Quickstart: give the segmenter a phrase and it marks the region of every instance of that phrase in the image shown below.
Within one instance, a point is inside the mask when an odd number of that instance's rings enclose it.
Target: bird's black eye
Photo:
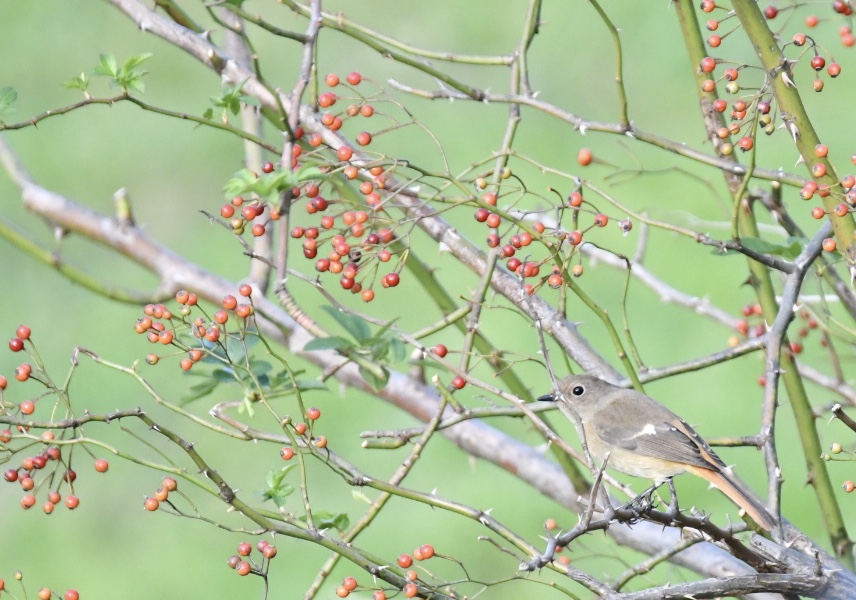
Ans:
[[[583,386],[579,385],[575,386],[572,390],[573,395],[578,396],[584,395],[585,389]]]

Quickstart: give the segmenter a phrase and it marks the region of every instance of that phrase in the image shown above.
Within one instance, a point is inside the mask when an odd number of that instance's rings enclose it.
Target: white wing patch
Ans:
[[[637,435],[657,435],[656,427],[652,424],[648,422]]]

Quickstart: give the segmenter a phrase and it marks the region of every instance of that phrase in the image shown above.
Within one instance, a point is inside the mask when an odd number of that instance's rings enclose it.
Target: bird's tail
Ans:
[[[775,526],[775,520],[761,503],[735,478],[725,473],[690,465],[688,465],[687,470],[698,476],[707,480],[747,513],[757,524],[767,531],[772,531]]]

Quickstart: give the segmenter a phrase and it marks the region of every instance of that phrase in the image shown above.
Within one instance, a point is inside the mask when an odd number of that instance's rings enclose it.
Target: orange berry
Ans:
[[[585,148],[579,150],[577,157],[578,163],[582,166],[587,166],[591,164],[594,158],[592,150]]]

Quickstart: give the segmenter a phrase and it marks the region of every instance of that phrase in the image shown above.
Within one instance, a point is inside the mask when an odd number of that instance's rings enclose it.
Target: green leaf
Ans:
[[[778,255],[788,259],[794,259],[803,249],[805,241],[803,238],[788,237],[787,245],[775,244],[759,238],[751,237],[745,237],[740,240],[742,246],[748,250],[760,253],[772,255]]]
[[[355,345],[350,341],[344,338],[336,336],[329,336],[331,337],[316,338],[309,341],[303,348],[304,351],[311,351],[335,349],[337,350],[351,348]]]
[[[179,400],[179,405],[183,406],[206,396],[213,392],[219,384],[220,382],[213,378],[206,378],[206,379],[186,390]]]
[[[359,341],[368,340],[371,336],[371,332],[367,323],[361,318],[355,315],[345,313],[329,305],[325,305],[321,307],[336,320],[342,328],[346,330],[355,340]]]
[[[376,362],[383,360],[387,355],[391,343],[387,340],[380,340],[370,346],[370,354],[373,360]]]
[[[276,488],[282,485],[289,471],[296,467],[296,464],[291,464],[278,468],[274,468],[269,471],[266,477],[266,485],[270,488]]]
[[[364,502],[369,505],[373,504],[372,500],[361,490],[357,489],[352,489],[352,497],[357,500]]]
[[[153,53],[144,53],[131,57],[125,61],[122,68],[129,74],[133,72],[135,68],[153,56]]]
[[[328,529],[333,528],[340,532],[344,531],[350,527],[350,520],[346,513],[331,513],[327,511],[313,511],[312,516],[314,524],[320,529]],[[306,517],[300,517],[300,521],[306,521]]]
[[[7,87],[0,88],[0,117],[4,114],[9,115],[14,114],[15,110],[11,105],[17,100],[17,93],[14,88],[6,86]]]
[[[296,177],[296,183],[319,179],[323,179],[329,176],[319,168],[314,166],[304,166],[295,173]]]
[[[234,372],[229,369],[217,368],[212,371],[211,376],[214,380],[220,383],[237,383],[236,378]]]
[[[72,89],[76,89],[86,92],[84,91],[88,91],[89,81],[85,73],[82,73],[78,76],[73,78],[69,81],[64,84],[66,88]]]
[[[205,110],[203,114],[203,118],[211,120],[213,116],[213,109],[209,108]]]
[[[387,336],[388,333],[390,333],[390,337],[395,336],[394,332],[390,331],[393,326],[398,319],[397,317],[396,317],[383,326],[381,328],[377,333],[375,337],[380,338]]]
[[[318,390],[329,390],[328,386],[323,382],[317,379],[298,379],[296,382],[297,386],[301,391]]]
[[[295,491],[295,487],[285,482],[285,478],[289,471],[297,465],[292,464],[278,469],[272,469],[268,474],[266,479],[267,489],[258,491],[264,500],[271,500],[279,508],[285,507],[286,498]]]
[[[376,391],[378,391],[384,388],[388,382],[389,378],[389,372],[383,367],[379,365],[380,376],[373,370],[359,366],[359,373],[368,384]]]
[[[116,78],[118,72],[116,58],[112,55],[103,53],[99,55],[100,64],[95,67],[94,72],[98,74]]]
[[[263,360],[255,358],[250,358],[249,365],[250,370],[256,375],[271,372],[273,368],[270,362]]]
[[[392,363],[400,363],[407,359],[407,347],[403,341],[396,337],[391,340],[391,351],[389,361]]]
[[[145,89],[145,85],[140,79],[136,78],[128,79],[123,86],[127,90],[132,90],[140,93],[144,93]]]
[[[0,89],[0,110],[4,109],[14,103],[17,99],[17,93],[15,89],[11,87],[7,86]]]

